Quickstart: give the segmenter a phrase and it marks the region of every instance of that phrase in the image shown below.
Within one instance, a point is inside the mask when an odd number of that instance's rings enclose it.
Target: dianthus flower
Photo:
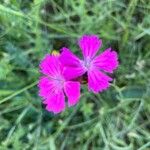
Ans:
[[[74,105],[79,101],[80,95],[80,83],[77,81],[69,81],[67,78],[64,74],[64,66],[60,63],[59,58],[61,56],[56,56],[48,54],[47,54],[40,64],[40,72],[43,74],[39,81],[38,85],[39,89],[39,97],[40,95],[43,99],[43,103],[46,104],[46,109],[56,114],[57,113],[62,112],[65,108],[65,94],[68,98],[68,105],[69,107]]]
[[[110,81],[112,81],[112,78],[105,74],[104,72],[113,73],[113,72],[118,66],[118,58],[117,53],[109,48],[107,49],[103,52],[96,56],[97,53],[102,44],[102,40],[97,37],[99,36],[93,35],[85,35],[80,38],[78,43],[83,55],[83,59],[81,59],[76,56],[67,48],[62,48],[62,52],[60,56],[60,60],[63,65],[65,66],[64,74],[69,80],[74,79],[84,75],[85,74],[87,74],[88,82],[88,87],[89,91],[91,91],[95,93],[97,93],[107,89],[110,85]]]
[[[101,54],[96,55],[102,44],[102,41],[95,35],[85,35],[80,38],[78,43],[83,55],[83,60],[74,55],[69,49],[65,47],[61,49],[61,54],[56,56],[47,54],[40,64],[40,70],[43,75],[40,79],[38,84],[39,88],[39,94],[42,98],[47,110],[56,113],[62,112],[65,108],[65,95],[68,99],[68,107],[75,105],[79,101],[80,95],[80,83],[86,83],[81,81],[86,79],[87,81],[89,91],[96,93],[100,92],[107,89],[110,85],[110,81],[113,79],[106,74],[111,73],[118,67],[118,58],[117,53],[109,48],[100,53]]]

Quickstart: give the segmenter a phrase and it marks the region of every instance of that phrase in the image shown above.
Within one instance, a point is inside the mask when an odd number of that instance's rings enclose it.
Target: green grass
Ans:
[[[0,5],[0,150],[32,150],[58,150],[90,150],[150,150],[150,61],[150,2],[146,0],[79,0],[21,0],[1,0]],[[67,108],[65,112],[55,116],[51,113],[47,112],[42,105],[40,97],[38,97],[38,89],[36,85],[39,77],[38,66],[40,61],[44,55],[54,49],[59,49],[64,46],[70,47],[76,54],[80,53],[76,41],[82,34],[96,34],[103,39],[103,45],[102,50],[110,46],[118,52],[120,65],[118,70],[114,74],[114,81],[111,86],[107,91],[96,95],[91,93],[84,92],[80,100],[79,104],[72,108]],[[84,86],[83,91],[86,91]]]

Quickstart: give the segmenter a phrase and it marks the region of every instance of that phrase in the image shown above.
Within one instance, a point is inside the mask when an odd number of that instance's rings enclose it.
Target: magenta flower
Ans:
[[[40,70],[43,75],[40,79],[38,84],[39,88],[39,94],[43,99],[43,103],[46,104],[46,109],[55,113],[58,113],[64,110],[65,108],[65,94],[68,98],[68,105],[69,107],[74,105],[79,101],[80,95],[80,83],[76,81],[68,81],[64,74],[64,68],[62,64],[61,64],[59,60],[59,56],[55,56],[48,54],[47,54],[40,64]]]
[[[104,74],[104,72],[113,73],[113,72],[118,66],[118,59],[117,54],[116,52],[111,50],[111,48],[106,49],[106,50],[97,56],[96,55],[96,54],[101,46],[102,45],[102,41],[95,35],[85,35],[79,39],[79,45],[81,49],[83,56],[83,60],[80,59],[76,56],[68,49],[64,47],[63,49],[62,47],[62,52],[60,56],[60,60],[65,67],[64,73],[68,80],[69,79],[73,79],[81,76],[87,73],[88,81],[88,89],[93,92],[95,93],[100,92],[106,89],[110,86],[110,81],[112,81],[112,77],[111,79],[108,75]]]

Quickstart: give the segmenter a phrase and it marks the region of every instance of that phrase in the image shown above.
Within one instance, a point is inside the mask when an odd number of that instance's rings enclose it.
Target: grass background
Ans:
[[[0,0],[0,150],[32,150],[53,150],[57,149],[64,150],[92,150],[150,150],[150,0]],[[80,53],[76,41],[82,34],[96,34],[103,39],[103,45],[102,50],[110,46],[118,52],[120,64],[119,68],[114,75],[115,80],[107,91],[96,95],[91,93],[85,92],[86,87],[82,87],[83,93],[79,104],[72,108],[66,109],[66,111],[56,116],[46,111],[41,104],[41,100],[38,96],[38,89],[36,85],[39,77],[38,66],[40,61],[44,55],[54,49],[58,50],[64,46],[70,47],[76,54]]]

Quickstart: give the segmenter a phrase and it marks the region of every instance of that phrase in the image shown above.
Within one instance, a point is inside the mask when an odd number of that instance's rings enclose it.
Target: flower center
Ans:
[[[82,61],[81,64],[86,71],[89,70],[90,66],[91,68],[92,62],[91,58],[88,57]]]
[[[65,80],[64,79],[63,77],[56,77],[54,81],[56,86],[58,89],[62,89],[64,85]]]
[[[50,77],[48,78],[52,81],[51,84],[52,88],[53,86],[53,90],[56,94],[57,93],[63,89],[65,80],[63,77],[64,76],[58,75],[54,75],[56,76]]]

